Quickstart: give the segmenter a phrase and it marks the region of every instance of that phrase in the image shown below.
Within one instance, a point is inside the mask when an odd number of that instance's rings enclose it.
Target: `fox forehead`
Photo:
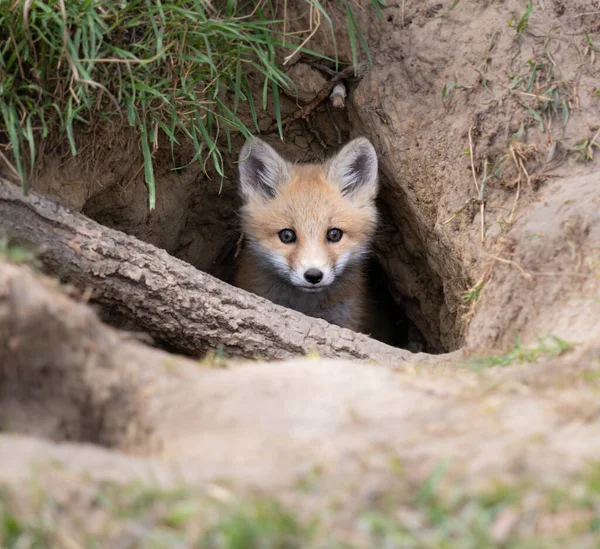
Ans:
[[[327,179],[324,165],[291,165],[290,170],[290,180],[282,186],[276,196],[267,202],[252,201],[245,206],[244,215],[248,230],[260,238],[268,238],[285,228],[293,229],[298,232],[298,236],[303,238],[324,237],[323,231],[333,227],[341,229],[349,236],[368,237],[375,222],[375,212],[373,207],[358,207],[344,198],[338,186]]]

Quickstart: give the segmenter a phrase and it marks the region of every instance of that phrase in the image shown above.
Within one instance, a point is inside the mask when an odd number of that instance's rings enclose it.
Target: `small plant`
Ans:
[[[16,549],[21,547],[25,547],[33,549],[45,549],[52,546],[53,539],[51,526],[45,523],[41,517],[22,518],[16,510],[12,508],[9,495],[0,489],[0,547],[8,549]]]
[[[574,479],[563,489],[545,485],[538,479],[523,479],[518,484],[499,481],[488,482],[487,487],[474,493],[442,477],[443,470],[437,468],[416,493],[411,493],[404,498],[398,496],[386,509],[364,513],[362,527],[371,537],[371,543],[363,546],[380,549],[393,548],[428,549],[493,549],[557,549],[579,546],[578,541],[588,540],[581,547],[597,547],[598,526],[594,508],[599,502],[598,466],[589,473]],[[558,529],[554,528],[553,516],[568,515],[571,520]]]
[[[515,346],[506,353],[502,355],[483,357],[475,357],[457,366],[466,367],[475,370],[482,370],[490,367],[499,366],[506,366],[516,363],[528,363],[533,362],[542,357],[552,357],[557,356],[573,348],[574,344],[555,336],[550,336],[540,340],[536,346],[528,347],[522,345],[519,337],[516,338]]]
[[[445,108],[448,108],[451,102],[451,99],[454,93],[454,90],[464,89],[465,87],[455,81],[449,81],[443,86],[442,91],[442,103]]]
[[[480,293],[483,288],[483,284],[478,284],[470,289],[462,295],[462,299],[465,304],[475,303],[479,299]]]
[[[218,345],[215,349],[208,352],[205,357],[198,361],[198,365],[203,367],[220,368],[227,368],[227,357],[222,345]]]
[[[517,20],[516,16],[511,17],[508,23],[508,26],[515,29],[517,35],[520,35],[529,28],[529,19],[533,11],[533,0],[529,0],[528,4],[523,15]]]
[[[599,128],[592,138],[588,138],[580,141],[570,148],[570,150],[576,152],[579,158],[585,161],[593,161],[594,157],[594,148],[600,148],[600,142],[597,140],[600,136],[600,130]]]
[[[510,73],[506,76],[510,79],[509,90],[519,96],[519,103],[539,126],[541,133],[545,131],[546,123],[550,119],[562,114],[563,123],[567,123],[570,115],[572,96],[572,91],[567,82],[554,80],[553,63],[545,61],[539,61],[534,59],[527,62],[528,69],[526,73]]]
[[[584,139],[579,141],[568,149],[578,154],[578,158],[585,161],[593,161],[593,147],[590,146],[590,139]],[[594,146],[599,147],[595,143]]]
[[[459,5],[460,1],[461,0],[453,0],[453,1],[450,7],[444,12],[438,15],[436,15],[436,18],[444,17],[448,15]]]
[[[237,509],[223,518],[214,526],[206,532],[200,546],[209,549],[303,549],[310,546],[310,541],[314,533],[314,525],[304,524],[293,514],[274,501],[257,501]]]
[[[24,264],[36,269],[37,269],[41,266],[36,253],[29,249],[13,242],[5,235],[0,234],[0,258],[14,264]]]

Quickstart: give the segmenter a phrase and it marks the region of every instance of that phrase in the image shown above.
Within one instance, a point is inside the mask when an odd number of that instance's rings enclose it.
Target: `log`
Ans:
[[[178,351],[199,358],[208,351],[220,348],[229,356],[272,360],[315,353],[323,357],[335,357],[395,365],[418,357],[409,352],[391,347],[354,332],[276,305],[264,299],[229,285],[205,273],[153,246],[121,232],[101,225],[88,218],[34,192],[24,196],[19,188],[5,180],[0,180],[0,225],[12,236],[36,246],[45,267],[65,281],[83,289],[91,289],[95,301],[128,319],[157,339],[167,343]]]

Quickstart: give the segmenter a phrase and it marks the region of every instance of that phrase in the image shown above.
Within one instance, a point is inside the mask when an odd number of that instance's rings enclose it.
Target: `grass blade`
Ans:
[[[148,190],[148,198],[149,208],[151,211],[155,209],[156,203],[156,195],[153,162],[153,158],[150,150],[148,133],[146,121],[144,120],[141,126],[141,144],[144,163],[144,168],[145,178]]]

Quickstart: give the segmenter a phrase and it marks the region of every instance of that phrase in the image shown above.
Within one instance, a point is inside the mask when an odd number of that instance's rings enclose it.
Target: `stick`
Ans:
[[[300,119],[305,119],[322,103],[326,100],[337,83],[356,74],[359,78],[363,75],[366,69],[366,65],[360,65],[357,67],[351,66],[346,68],[340,72],[325,84],[312,101],[285,118],[282,122],[282,127],[285,128],[294,122]],[[277,123],[273,123],[266,133],[271,133],[278,130]]]

